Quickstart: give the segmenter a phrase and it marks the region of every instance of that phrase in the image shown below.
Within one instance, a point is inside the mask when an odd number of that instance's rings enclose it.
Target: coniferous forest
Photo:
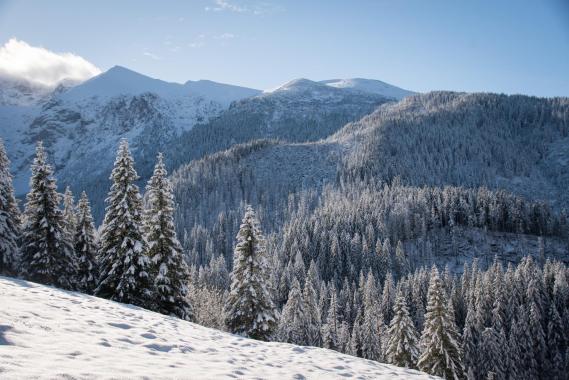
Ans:
[[[553,245],[566,241],[568,224],[566,214],[553,212],[546,203],[531,201],[502,190],[405,186],[396,180],[389,184],[362,182],[324,188],[321,198],[308,191],[289,201],[288,223],[266,235],[252,206],[240,207],[241,219],[230,248],[222,238],[215,246],[198,247],[199,240],[187,235],[180,242],[175,224],[176,202],[163,155],[159,154],[144,194],[139,190],[135,165],[127,140],[121,140],[116,156],[102,224],[96,228],[85,191],[76,203],[69,187],[60,195],[44,145],[39,141],[31,170],[30,188],[21,213],[14,195],[7,154],[0,144],[0,269],[4,274],[133,305],[255,339],[322,347],[371,360],[419,370],[448,379],[566,379],[569,369],[569,269],[565,263],[548,257]],[[498,233],[537,238],[535,247],[509,263],[496,252],[492,261],[466,260],[460,268],[452,256],[460,256],[465,241],[483,234],[486,240]],[[444,266],[436,256],[442,248],[451,255]]]
[[[569,380],[569,0],[471,1],[436,0],[358,1],[240,0],[0,1],[0,379],[125,379],[432,380]]]

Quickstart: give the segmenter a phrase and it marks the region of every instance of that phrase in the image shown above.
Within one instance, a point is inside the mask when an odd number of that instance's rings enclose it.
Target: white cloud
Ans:
[[[101,70],[94,65],[83,58],[72,53],[55,53],[44,48],[31,46],[27,43],[18,39],[12,38],[0,48],[0,75],[29,80],[29,81],[48,86],[54,86],[66,78],[75,81],[83,81],[101,73]]]
[[[237,13],[249,13],[257,16],[260,15],[271,14],[283,11],[285,9],[281,6],[270,1],[248,0],[242,0],[238,3],[233,0],[212,0],[213,4],[205,7],[205,11],[221,12],[225,11]]]
[[[227,0],[214,0],[214,6],[210,7],[209,6],[204,9],[207,11],[229,11],[233,12],[242,13],[249,11],[246,7],[240,6],[230,2]]]
[[[143,55],[157,61],[162,59],[161,57],[153,53],[146,51],[142,53],[144,54]]]

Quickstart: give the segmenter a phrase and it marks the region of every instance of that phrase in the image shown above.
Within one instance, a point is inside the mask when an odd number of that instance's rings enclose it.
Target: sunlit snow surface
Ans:
[[[434,378],[421,373],[340,354],[329,350],[276,343],[264,343],[243,338],[137,308],[73,292],[69,292],[0,276],[0,379],[36,378],[87,379],[101,378],[198,379],[227,378],[301,379],[351,378],[356,379],[423,379]]]

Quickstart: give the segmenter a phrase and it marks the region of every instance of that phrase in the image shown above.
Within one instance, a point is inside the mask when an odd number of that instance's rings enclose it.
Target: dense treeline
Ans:
[[[391,186],[385,185],[374,190],[369,187],[349,186],[341,190],[325,189],[321,204],[311,213],[300,211],[289,217],[290,221],[282,230],[277,251],[291,254],[288,260],[292,260],[296,252],[301,252],[305,261],[314,260],[325,280],[346,277],[354,280],[360,271],[371,269],[378,278],[383,278],[390,269],[395,274],[402,274],[420,260],[408,253],[403,258],[399,242],[417,238],[426,239],[429,231],[439,230],[452,236],[458,226],[494,231],[543,236],[568,236],[568,222],[565,214],[555,215],[545,203],[531,202],[503,191],[493,191],[483,188],[477,190],[453,187],[437,188],[428,187],[420,188],[402,186],[395,183]],[[406,262],[397,265],[397,260]]]
[[[278,327],[271,339],[302,345],[320,346],[369,359],[422,370],[449,379],[478,379],[483,378],[506,379],[566,379],[569,360],[569,302],[568,267],[562,263],[546,261],[542,266],[528,256],[517,265],[505,268],[497,261],[486,270],[479,269],[476,261],[465,267],[462,275],[455,275],[448,270],[419,268],[396,281],[389,271],[384,281],[377,279],[371,271],[360,273],[357,281],[344,280],[338,288],[333,281],[323,281],[313,260],[306,268],[299,254],[288,279],[291,288],[283,299],[276,290],[274,297],[282,309]],[[192,269],[190,298],[198,311],[196,316],[198,323],[217,328],[225,328],[222,310],[228,296],[227,285],[229,276],[224,260],[220,257],[207,266]],[[279,289],[273,275],[273,288]]]

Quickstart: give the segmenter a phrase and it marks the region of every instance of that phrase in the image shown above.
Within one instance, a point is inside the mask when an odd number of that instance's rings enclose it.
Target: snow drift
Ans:
[[[341,354],[330,350],[279,343],[264,343],[225,333],[128,305],[121,304],[90,296],[5,277],[0,278],[0,378],[114,378],[118,376],[126,378],[236,378],[315,379],[356,377],[360,379],[424,379],[435,378],[419,372]]]

